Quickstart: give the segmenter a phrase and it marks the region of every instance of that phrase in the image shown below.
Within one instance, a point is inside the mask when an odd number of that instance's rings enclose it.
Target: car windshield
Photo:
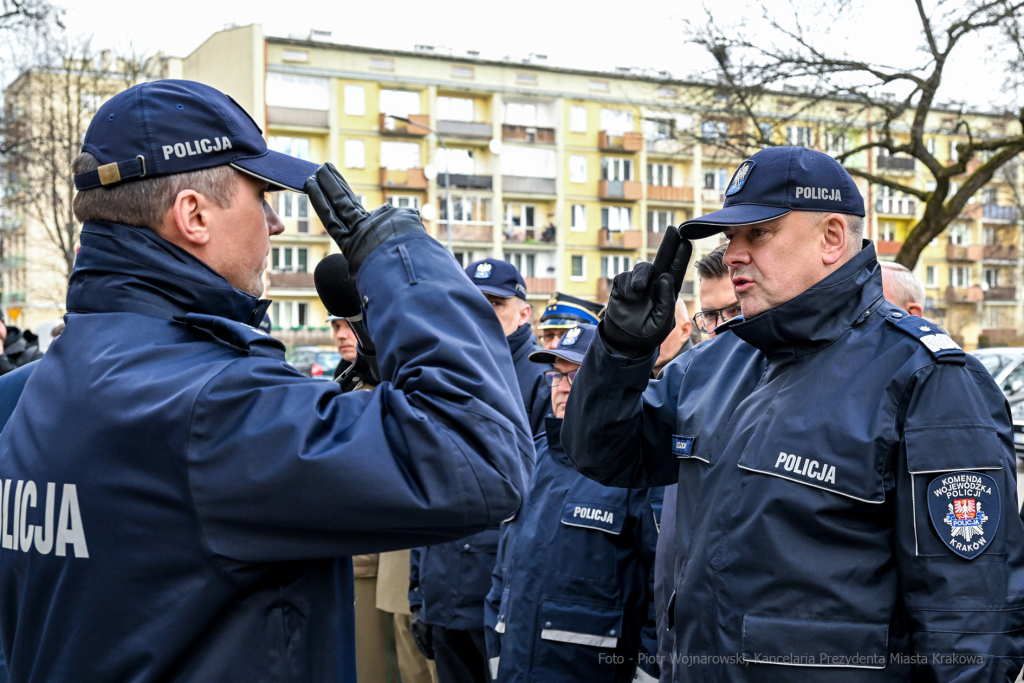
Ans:
[[[322,367],[325,375],[332,375],[337,366],[341,360],[341,355],[336,351],[317,352],[315,363]]]
[[[1001,370],[1007,366],[1011,360],[1009,357],[996,354],[984,354],[976,356],[989,373],[994,376],[998,374]]]

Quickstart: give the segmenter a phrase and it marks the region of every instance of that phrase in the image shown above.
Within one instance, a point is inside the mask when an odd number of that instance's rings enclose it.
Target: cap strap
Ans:
[[[74,180],[76,189],[81,191],[114,184],[132,178],[141,178],[146,176],[146,168],[145,159],[141,154],[132,159],[104,165],[95,170],[75,175]]]

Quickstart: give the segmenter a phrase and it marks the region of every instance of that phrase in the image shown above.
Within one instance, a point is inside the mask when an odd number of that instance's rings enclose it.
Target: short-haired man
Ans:
[[[923,283],[908,269],[899,263],[888,261],[880,261],[882,280],[883,292],[887,300],[914,316],[923,317],[926,296]]]
[[[75,164],[75,215],[85,223],[67,298],[67,331],[39,363],[0,438],[0,476],[4,481],[0,557],[0,638],[13,681],[255,681],[281,677],[305,681],[355,681],[351,556],[455,539],[497,524],[519,506],[532,459],[532,445],[522,407],[505,398],[516,389],[513,366],[486,303],[412,211],[384,206],[368,214],[336,170],[268,151],[260,129],[233,100],[210,86],[166,79],[133,87],[109,99],[94,116]],[[256,329],[270,302],[260,300],[270,238],[284,227],[264,199],[268,189],[305,191],[325,228],[345,254],[363,300],[363,316],[375,344],[383,382],[373,390],[341,394],[339,384],[305,378],[284,362],[284,345]]]
[[[699,298],[702,310],[694,316],[695,326],[710,338],[714,338],[716,328],[741,314],[740,306],[730,277],[729,270],[724,261],[727,245],[720,245],[705,256],[694,263],[700,279]]]
[[[691,339],[692,325],[686,304],[681,298],[676,300],[675,325],[659,348],[659,355],[652,372],[652,377],[658,377],[665,366],[670,362],[693,347]]]
[[[671,363],[660,380],[646,385],[659,342],[671,325],[674,300],[693,247],[670,230],[654,262],[616,277],[605,320],[581,367],[566,412],[562,441],[579,470],[606,484],[639,488],[680,482],[678,538],[686,557],[676,570],[675,653],[688,658],[675,669],[676,681],[1015,681],[1024,651],[1024,526],[1016,512],[1016,472],[1011,425],[1003,396],[981,364],[928,324],[885,301],[874,247],[861,239],[864,203],[850,175],[830,156],[800,147],[764,149],[740,165],[727,189],[725,208],[682,225],[686,238],[701,238],[723,230],[730,243],[725,257],[743,312],[688,355],[689,363]],[[684,506],[683,479],[700,492]]]
[[[541,346],[547,350],[554,349],[563,335],[569,330],[581,323],[597,325],[604,305],[557,292],[549,299],[539,321],[538,328]]]
[[[501,548],[486,606],[487,646],[493,678],[500,683],[557,682],[608,683],[649,682],[657,680],[656,633],[650,614],[650,576],[657,534],[652,498],[660,499],[661,492],[604,487],[573,470],[559,439],[565,408],[579,364],[598,330],[595,326],[583,323],[565,333],[555,349],[534,351],[530,360],[554,369],[546,373],[550,384],[553,415],[546,420],[546,432],[536,437],[537,462],[533,486],[521,509],[502,526]]]

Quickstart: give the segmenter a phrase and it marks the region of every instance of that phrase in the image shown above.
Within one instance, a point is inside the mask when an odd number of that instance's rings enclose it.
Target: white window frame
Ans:
[[[587,158],[583,155],[570,155],[569,160],[570,171],[569,176],[569,181],[573,183],[578,183],[582,184],[587,182]]]
[[[626,110],[606,108],[602,108],[600,112],[599,126],[599,130],[606,132],[611,135],[620,135],[634,131],[634,117],[632,112]]]
[[[673,164],[667,163],[648,163],[648,185],[662,187],[672,187],[674,182],[674,168]]]
[[[933,265],[928,265],[925,269],[925,286],[931,288],[937,287],[937,267]]]
[[[602,206],[601,210],[602,214],[602,229],[607,228],[610,232],[623,232],[633,230],[632,217],[632,211],[631,207],[621,206]]]
[[[570,108],[570,117],[569,126],[570,132],[583,133],[587,133],[587,110],[585,106],[573,105]]]
[[[972,268],[969,266],[950,266],[949,273],[950,286],[958,288],[968,288],[972,286]]]
[[[381,112],[389,115],[406,117],[419,114],[421,105],[420,100],[420,92],[411,90],[381,89],[379,101]]]
[[[674,225],[674,210],[656,210],[652,209],[648,211],[648,219],[647,232],[660,233],[667,230],[667,228]],[[659,224],[663,217],[666,224],[663,231]]]
[[[630,256],[617,255],[607,255],[601,257],[601,277],[607,279],[614,279],[617,275],[630,270],[631,266],[630,264],[631,260]]]
[[[586,232],[587,228],[586,210],[586,206],[581,204],[573,204],[571,207],[571,225],[570,230],[577,232]]]
[[[473,98],[466,98],[447,96],[439,96],[437,99],[437,116],[438,120],[465,122],[474,122],[475,118],[475,104]]]
[[[267,145],[269,149],[301,159],[309,161],[309,156],[310,140],[306,138],[283,136],[269,136]]]
[[[394,194],[388,194],[388,203],[397,208],[412,208],[418,211],[420,207],[420,197],[416,195]]]
[[[362,116],[366,114],[365,99],[365,89],[363,85],[346,84],[344,88],[344,114],[352,116]]]
[[[879,222],[879,241],[896,241],[897,227],[895,221],[884,220]]]
[[[390,170],[399,171],[408,170],[421,167],[420,160],[420,144],[416,142],[410,142],[388,141],[381,141],[381,150],[380,161],[381,167]],[[411,153],[415,148],[415,156]],[[403,158],[407,155],[411,158]]]
[[[633,181],[633,169],[635,165],[632,159],[617,157],[601,157],[602,175],[602,179],[613,181]]]
[[[569,280],[575,282],[584,282],[587,278],[587,262],[585,254],[570,254],[570,259]],[[572,275],[573,269],[573,260],[579,257],[581,264],[581,275],[578,276]]]
[[[323,111],[329,111],[329,79],[325,78],[273,72],[269,72],[266,77],[265,86],[265,102],[267,106]]]
[[[787,126],[787,143],[791,146],[799,146],[807,148],[813,147],[814,141],[813,127],[807,126],[791,125],[793,126]]]
[[[960,223],[954,223],[949,227],[950,235],[950,243],[956,246],[968,246],[972,244],[971,237],[971,231],[970,226]]]
[[[365,169],[365,144],[363,140],[353,139],[345,139],[344,152],[345,168],[358,169]]]

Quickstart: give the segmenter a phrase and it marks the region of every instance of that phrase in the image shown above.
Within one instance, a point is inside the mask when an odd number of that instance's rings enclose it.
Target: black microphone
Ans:
[[[363,323],[360,296],[355,283],[349,276],[348,262],[344,255],[336,253],[328,255],[318,263],[314,271],[314,285],[321,300],[330,314],[343,319],[348,323],[357,339],[357,351],[359,358],[350,370],[355,369],[361,359],[365,362],[366,367],[375,382],[380,382],[376,360],[375,347]]]

